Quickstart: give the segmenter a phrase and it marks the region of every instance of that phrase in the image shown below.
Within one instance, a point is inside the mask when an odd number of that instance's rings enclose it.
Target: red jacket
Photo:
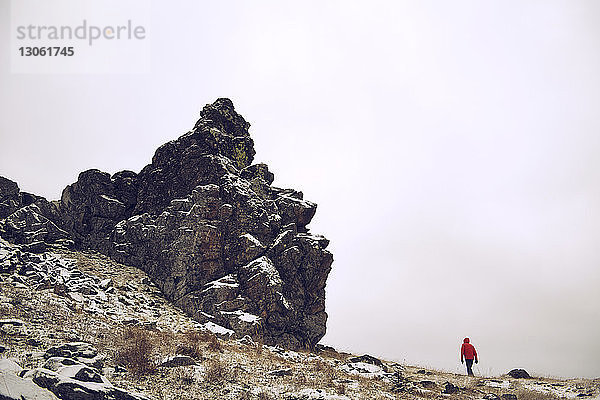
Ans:
[[[477,360],[477,353],[473,345],[469,343],[469,338],[465,338],[463,343],[461,347],[461,362],[465,359],[471,360],[473,359]]]

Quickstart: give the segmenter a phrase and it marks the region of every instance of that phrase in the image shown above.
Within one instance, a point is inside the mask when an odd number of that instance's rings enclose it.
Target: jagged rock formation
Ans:
[[[19,192],[16,183],[0,178],[0,235],[11,242],[30,246],[30,251],[44,251],[48,245],[74,245],[79,248],[98,250],[120,262],[136,266],[146,271],[167,297],[200,322],[210,322],[232,330],[241,336],[248,334],[267,343],[297,348],[314,346],[325,333],[327,315],[325,311],[325,284],[334,258],[327,250],[328,240],[321,236],[310,233],[307,226],[316,212],[316,205],[303,199],[302,192],[271,187],[274,177],[265,164],[252,164],[255,152],[248,130],[249,124],[235,110],[230,99],[218,99],[215,103],[205,106],[193,130],[159,148],[150,163],[138,174],[127,170],[112,175],[96,170],[89,170],[80,174],[78,180],[64,189],[60,203],[51,203],[40,197]]]

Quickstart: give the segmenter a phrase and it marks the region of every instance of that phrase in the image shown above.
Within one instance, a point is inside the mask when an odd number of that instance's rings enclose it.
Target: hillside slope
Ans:
[[[16,399],[17,390],[43,390],[41,398],[53,398],[50,390],[61,399],[333,399],[515,399],[519,399],[598,398],[600,391],[600,380],[515,379],[507,376],[493,378],[469,377],[383,361],[371,356],[356,356],[320,346],[313,351],[294,351],[253,341],[249,336],[237,340],[231,331],[195,321],[166,299],[143,271],[117,262],[101,254],[87,251],[57,250],[36,254],[25,251],[24,247],[0,241],[0,399]]]

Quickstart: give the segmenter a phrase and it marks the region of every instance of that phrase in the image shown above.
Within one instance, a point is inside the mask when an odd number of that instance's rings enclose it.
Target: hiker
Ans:
[[[470,338],[465,338],[461,347],[461,362],[462,364],[466,358],[466,362],[467,374],[470,376],[474,376],[472,369],[473,361],[477,364],[478,362],[477,352],[472,344],[470,344]]]

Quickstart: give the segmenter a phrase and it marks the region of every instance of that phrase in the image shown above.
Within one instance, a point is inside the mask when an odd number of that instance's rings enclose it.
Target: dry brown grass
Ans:
[[[213,333],[209,331],[190,331],[182,334],[178,334],[176,338],[179,342],[197,347],[197,350],[202,351],[202,344],[206,344],[206,348],[210,351],[215,352],[223,352],[223,347],[220,341],[217,336]]]
[[[258,395],[258,400],[272,400],[273,398],[270,394],[264,391],[261,391]]]
[[[307,385],[308,381],[307,375],[303,372],[298,372],[300,373],[295,374],[293,378],[293,383],[296,384],[297,387],[303,387]]]
[[[337,372],[332,366],[325,362],[320,360],[313,361],[311,368],[312,374],[316,380],[328,387],[333,387],[334,385],[333,381],[337,376]]]
[[[226,363],[219,358],[214,358],[205,362],[205,380],[207,383],[216,385],[221,383],[224,381],[230,381],[234,380],[235,376],[234,372],[229,368]]]
[[[180,383],[184,387],[189,386],[196,383],[196,378],[194,374],[194,371],[189,368],[185,367],[177,367],[173,369],[173,372],[176,382]]]
[[[212,332],[198,331],[192,331],[181,333],[151,331],[132,326],[123,329],[113,340],[116,346],[115,357],[115,362],[125,367],[134,375],[139,376],[156,371],[158,366],[156,360],[162,357],[176,353],[190,356],[197,360],[203,360],[205,350],[213,352],[223,352],[223,348],[218,338]],[[230,371],[226,373],[224,365],[214,361],[208,364],[208,374],[212,382],[224,379],[233,379]],[[188,379],[191,384],[192,378]]]
[[[155,346],[152,341],[148,331],[134,327],[127,327],[122,332],[118,340],[115,359],[118,364],[122,365],[135,375],[142,375],[156,371],[156,363],[154,360],[155,352]]]
[[[218,338],[214,335],[212,335],[209,340],[208,343],[208,348],[210,351],[217,352],[223,352],[223,348]]]
[[[346,393],[346,388],[344,384],[343,383],[339,383],[335,385],[335,389],[337,394],[341,395],[345,395]]]
[[[179,354],[187,355],[197,360],[201,360],[203,357],[203,339],[204,337],[197,332],[187,332],[182,334],[179,342],[176,347],[175,352]]]

